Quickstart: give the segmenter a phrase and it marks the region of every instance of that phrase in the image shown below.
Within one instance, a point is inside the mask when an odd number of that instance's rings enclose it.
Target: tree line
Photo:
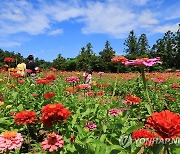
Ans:
[[[160,57],[163,63],[162,65],[157,65],[152,67],[150,71],[163,71],[169,68],[174,69],[172,70],[180,69],[180,24],[178,30],[174,32],[169,31],[165,33],[163,37],[157,40],[155,44],[151,48],[147,40],[146,34],[141,34],[138,38],[132,29],[127,37],[124,42],[125,47],[124,50],[125,55],[124,56],[128,59],[134,59],[146,57],[151,58],[156,57]],[[109,41],[106,41],[104,49],[98,53],[98,56],[94,53],[92,44],[88,43],[85,47],[82,47],[78,55],[74,58],[65,58],[60,54],[58,54],[57,58],[52,61],[53,62],[48,62],[42,59],[36,58],[35,61],[40,68],[44,69],[48,69],[53,67],[59,70],[68,71],[79,71],[88,69],[95,71],[112,72],[116,72],[117,68],[117,64],[111,62],[112,57],[116,56],[116,51],[112,47]],[[0,67],[4,67],[4,61],[3,61],[5,57],[10,57],[15,58],[15,63],[11,66],[14,67],[21,61],[25,58],[19,53],[15,54],[14,52],[4,51],[0,49]],[[129,68],[122,65],[120,69],[121,72],[127,72],[132,71],[137,69],[135,68]]]

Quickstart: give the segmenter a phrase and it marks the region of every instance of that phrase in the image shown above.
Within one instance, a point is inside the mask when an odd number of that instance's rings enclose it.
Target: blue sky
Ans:
[[[88,42],[92,42],[93,50],[96,54],[104,48],[106,40],[109,40],[117,55],[125,54],[123,51],[125,47],[123,44],[125,39],[128,37],[129,32],[133,29],[138,37],[140,34],[144,33],[147,35],[150,46],[158,39],[162,37],[164,33],[170,30],[174,32],[177,31],[180,20],[180,0],[0,0],[0,48],[4,50],[14,51],[16,53],[21,53],[25,58],[30,54],[45,60],[50,61],[56,58],[59,53],[66,58],[72,58],[77,56],[82,47],[86,46]]]

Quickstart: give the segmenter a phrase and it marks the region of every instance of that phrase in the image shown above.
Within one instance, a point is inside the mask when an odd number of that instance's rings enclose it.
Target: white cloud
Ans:
[[[89,3],[88,7],[82,19],[82,21],[86,23],[86,26],[82,29],[83,33],[104,33],[112,35],[118,37],[122,37],[122,35],[123,35],[133,28],[134,24],[133,26],[132,20],[135,18],[135,14],[131,12],[131,10],[126,9],[128,8],[119,7],[109,4],[105,4],[97,2],[98,3]]]
[[[134,4],[139,5],[143,5],[148,4],[146,3],[150,0],[131,0]]]
[[[159,21],[155,18],[155,14],[154,14],[149,10],[146,10],[142,11],[142,12],[138,17],[139,26],[143,28],[147,28],[151,27],[151,26],[159,23]]]
[[[21,46],[21,43],[17,42],[9,41],[5,42],[3,41],[1,42],[0,40],[0,47],[10,47],[17,46]]]
[[[168,25],[158,26],[153,29],[153,32],[156,33],[164,33],[170,30],[170,31],[175,32],[178,30],[178,23],[173,25]]]
[[[56,36],[54,35],[59,35],[63,33],[63,29],[58,29],[54,30],[50,31],[49,30],[48,35],[53,35]]]
[[[10,34],[17,34],[21,32],[25,32],[30,35],[37,35],[46,33],[49,35],[57,35],[63,33],[63,30],[61,29],[52,30],[54,25],[58,24],[65,21],[71,22],[73,18],[73,22],[80,22],[84,24],[82,31],[85,34],[100,33],[109,35],[118,38],[122,38],[126,37],[130,30],[134,29],[136,31],[140,32],[161,33],[167,30],[173,30],[177,27],[172,23],[164,25],[163,21],[178,18],[180,17],[180,13],[177,5],[173,4],[172,3],[172,7],[164,8],[166,11],[159,10],[154,7],[157,1],[143,0],[128,0],[124,1],[120,0],[91,1],[75,0],[58,1],[54,0],[50,1],[41,0],[37,0],[35,4],[27,0],[12,1],[9,0],[0,2],[0,7],[2,8],[0,11],[0,27],[1,39],[6,37],[10,38]],[[163,2],[163,0],[158,0],[160,6]],[[165,15],[161,15],[164,13],[165,11]],[[176,13],[173,12],[174,9]]]

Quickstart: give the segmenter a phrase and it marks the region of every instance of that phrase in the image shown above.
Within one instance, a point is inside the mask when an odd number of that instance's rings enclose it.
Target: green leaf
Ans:
[[[153,154],[159,154],[162,150],[164,146],[163,144],[156,144],[155,146],[154,144],[152,148],[151,148],[153,152]]]
[[[104,135],[103,133],[101,137],[100,136],[100,141],[103,142],[105,141],[106,137],[105,133]]]
[[[103,132],[106,133],[107,127],[106,125],[103,125]]]
[[[21,104],[16,108],[20,111],[24,110],[23,105]]]
[[[139,125],[134,125],[129,128],[126,132],[126,134],[129,134],[136,130],[137,130],[143,127],[144,125],[145,124],[141,124]]]
[[[76,122],[78,117],[79,117],[80,113],[80,108],[77,109],[79,110],[77,110],[75,115],[73,115],[72,126],[73,128]]]
[[[150,105],[146,103],[145,106],[146,107],[149,114],[150,114],[151,116],[152,112]]]

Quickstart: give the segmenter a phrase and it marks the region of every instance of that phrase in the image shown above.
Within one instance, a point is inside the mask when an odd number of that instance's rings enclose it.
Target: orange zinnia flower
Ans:
[[[111,59],[111,62],[115,63],[119,63],[119,62],[124,64],[127,60],[128,61],[128,59],[127,59],[123,56],[115,56],[115,57]]]
[[[72,87],[67,87],[66,90],[66,92],[70,93],[74,92],[74,88]]]

